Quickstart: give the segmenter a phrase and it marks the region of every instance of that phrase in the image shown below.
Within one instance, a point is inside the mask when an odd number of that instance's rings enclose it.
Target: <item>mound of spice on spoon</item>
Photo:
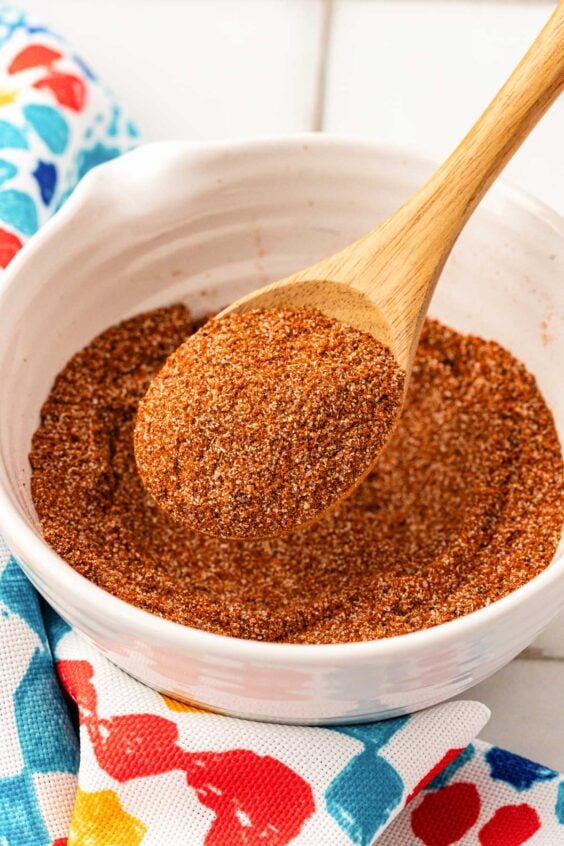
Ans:
[[[373,465],[396,424],[403,396],[404,374],[389,350],[375,338],[316,311],[277,309],[234,314],[212,320],[170,355],[139,406],[135,431],[135,453],[139,472],[147,490],[173,519],[205,534],[225,538],[257,538],[279,535],[311,522],[348,495],[360,480],[358,468]]]

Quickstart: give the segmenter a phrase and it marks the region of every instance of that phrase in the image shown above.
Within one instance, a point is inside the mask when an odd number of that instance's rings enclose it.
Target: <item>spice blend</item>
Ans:
[[[373,337],[316,311],[275,309],[249,311],[212,320],[172,353],[139,405],[134,442],[138,470],[147,490],[174,519],[210,536],[229,538],[259,538],[287,532],[314,520],[348,493],[375,462],[397,420],[403,396],[404,374],[389,350]]]
[[[108,330],[71,359],[58,377],[44,406],[31,451],[32,493],[44,536],[54,549],[85,577],[128,602],[175,621],[222,634],[273,641],[324,643],[380,638],[426,628],[469,613],[515,590],[545,568],[553,557],[564,520],[564,467],[553,421],[531,374],[509,353],[495,343],[461,335],[431,320],[425,323],[404,410],[392,439],[374,470],[352,496],[319,522],[292,535],[261,541],[220,541],[176,524],[145,491],[137,470],[133,448],[133,429],[138,404],[166,358],[193,330],[187,309],[175,306],[144,314]]]

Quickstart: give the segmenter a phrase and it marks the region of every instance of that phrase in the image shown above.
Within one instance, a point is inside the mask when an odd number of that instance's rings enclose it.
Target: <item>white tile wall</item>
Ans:
[[[20,0],[26,8],[49,20],[59,31],[65,33],[81,54],[111,85],[142,128],[147,140],[170,138],[205,138],[288,133],[310,129],[315,105],[323,0],[144,0]]]
[[[388,142],[419,147],[439,158],[446,156],[463,136],[501,86],[548,18],[555,3],[543,0],[524,2],[487,2],[474,0],[336,0],[331,41],[324,129],[333,132],[373,136]],[[564,97],[536,128],[506,170],[506,176],[564,213]]]

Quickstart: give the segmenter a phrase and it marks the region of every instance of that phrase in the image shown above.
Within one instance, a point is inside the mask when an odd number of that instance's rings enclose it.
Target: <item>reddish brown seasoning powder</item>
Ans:
[[[138,469],[147,490],[175,521],[214,537],[254,539],[287,532],[312,521],[346,495],[372,465],[386,442],[397,420],[403,396],[404,374],[388,349],[371,336],[314,311],[277,309],[252,311],[211,320],[172,354],[151,384],[139,407],[133,440]]]
[[[185,308],[177,306],[139,316],[105,332],[69,362],[57,379],[44,408],[31,453],[33,496],[45,538],[81,574],[123,599],[149,611],[206,630],[248,638],[297,642],[341,642],[384,637],[425,628],[464,615],[517,589],[547,566],[554,553],[564,519],[564,478],[562,458],[550,413],[527,370],[499,345],[460,335],[434,321],[426,324],[416,358],[407,405],[392,440],[369,479],[333,513],[304,531],[270,541],[217,541],[175,524],[147,495],[138,476],[133,451],[133,426],[137,406],[163,361],[191,332],[191,321]]]

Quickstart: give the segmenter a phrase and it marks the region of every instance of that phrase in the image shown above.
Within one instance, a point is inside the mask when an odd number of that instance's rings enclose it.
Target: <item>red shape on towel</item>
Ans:
[[[49,75],[41,79],[34,83],[33,87],[40,90],[46,88],[50,89],[55,97],[59,104],[79,113],[83,109],[86,97],[86,87],[82,79],[71,74],[63,73],[52,71]]]
[[[479,841],[482,846],[521,846],[535,834],[541,827],[541,823],[537,811],[525,803],[520,805],[505,806],[498,809],[493,816],[482,828],[479,833]]]
[[[426,846],[449,846],[458,842],[472,827],[476,822],[479,816],[481,802],[478,792],[474,784],[463,782],[459,782],[447,786],[436,792],[426,794],[422,801],[413,811],[411,817],[411,826],[415,835],[421,839]]]
[[[407,804],[425,787],[457,757],[464,751],[464,748],[455,748],[453,749],[449,749],[445,754],[418,783],[408,797],[405,804]]]
[[[27,69],[35,67],[48,67],[58,59],[62,57],[61,53],[43,45],[39,44],[34,44],[26,47],[16,55],[8,67],[8,74],[14,74]]]
[[[10,262],[23,245],[21,240],[14,234],[4,229],[0,228],[0,267],[5,268]]]
[[[103,718],[98,715],[96,690],[93,683],[94,669],[88,661],[58,661],[57,667],[63,686],[78,705],[81,724],[86,728],[100,767],[117,781],[156,775],[178,769],[185,772],[189,787],[194,789],[201,803],[212,810],[216,815],[206,838],[206,846],[263,846],[267,841],[270,846],[286,846],[297,836],[307,818],[313,814],[315,807],[310,785],[298,774],[280,761],[267,755],[261,756],[250,750],[236,749],[223,752],[187,752],[179,745],[178,727],[174,722],[154,714],[132,714]]]

